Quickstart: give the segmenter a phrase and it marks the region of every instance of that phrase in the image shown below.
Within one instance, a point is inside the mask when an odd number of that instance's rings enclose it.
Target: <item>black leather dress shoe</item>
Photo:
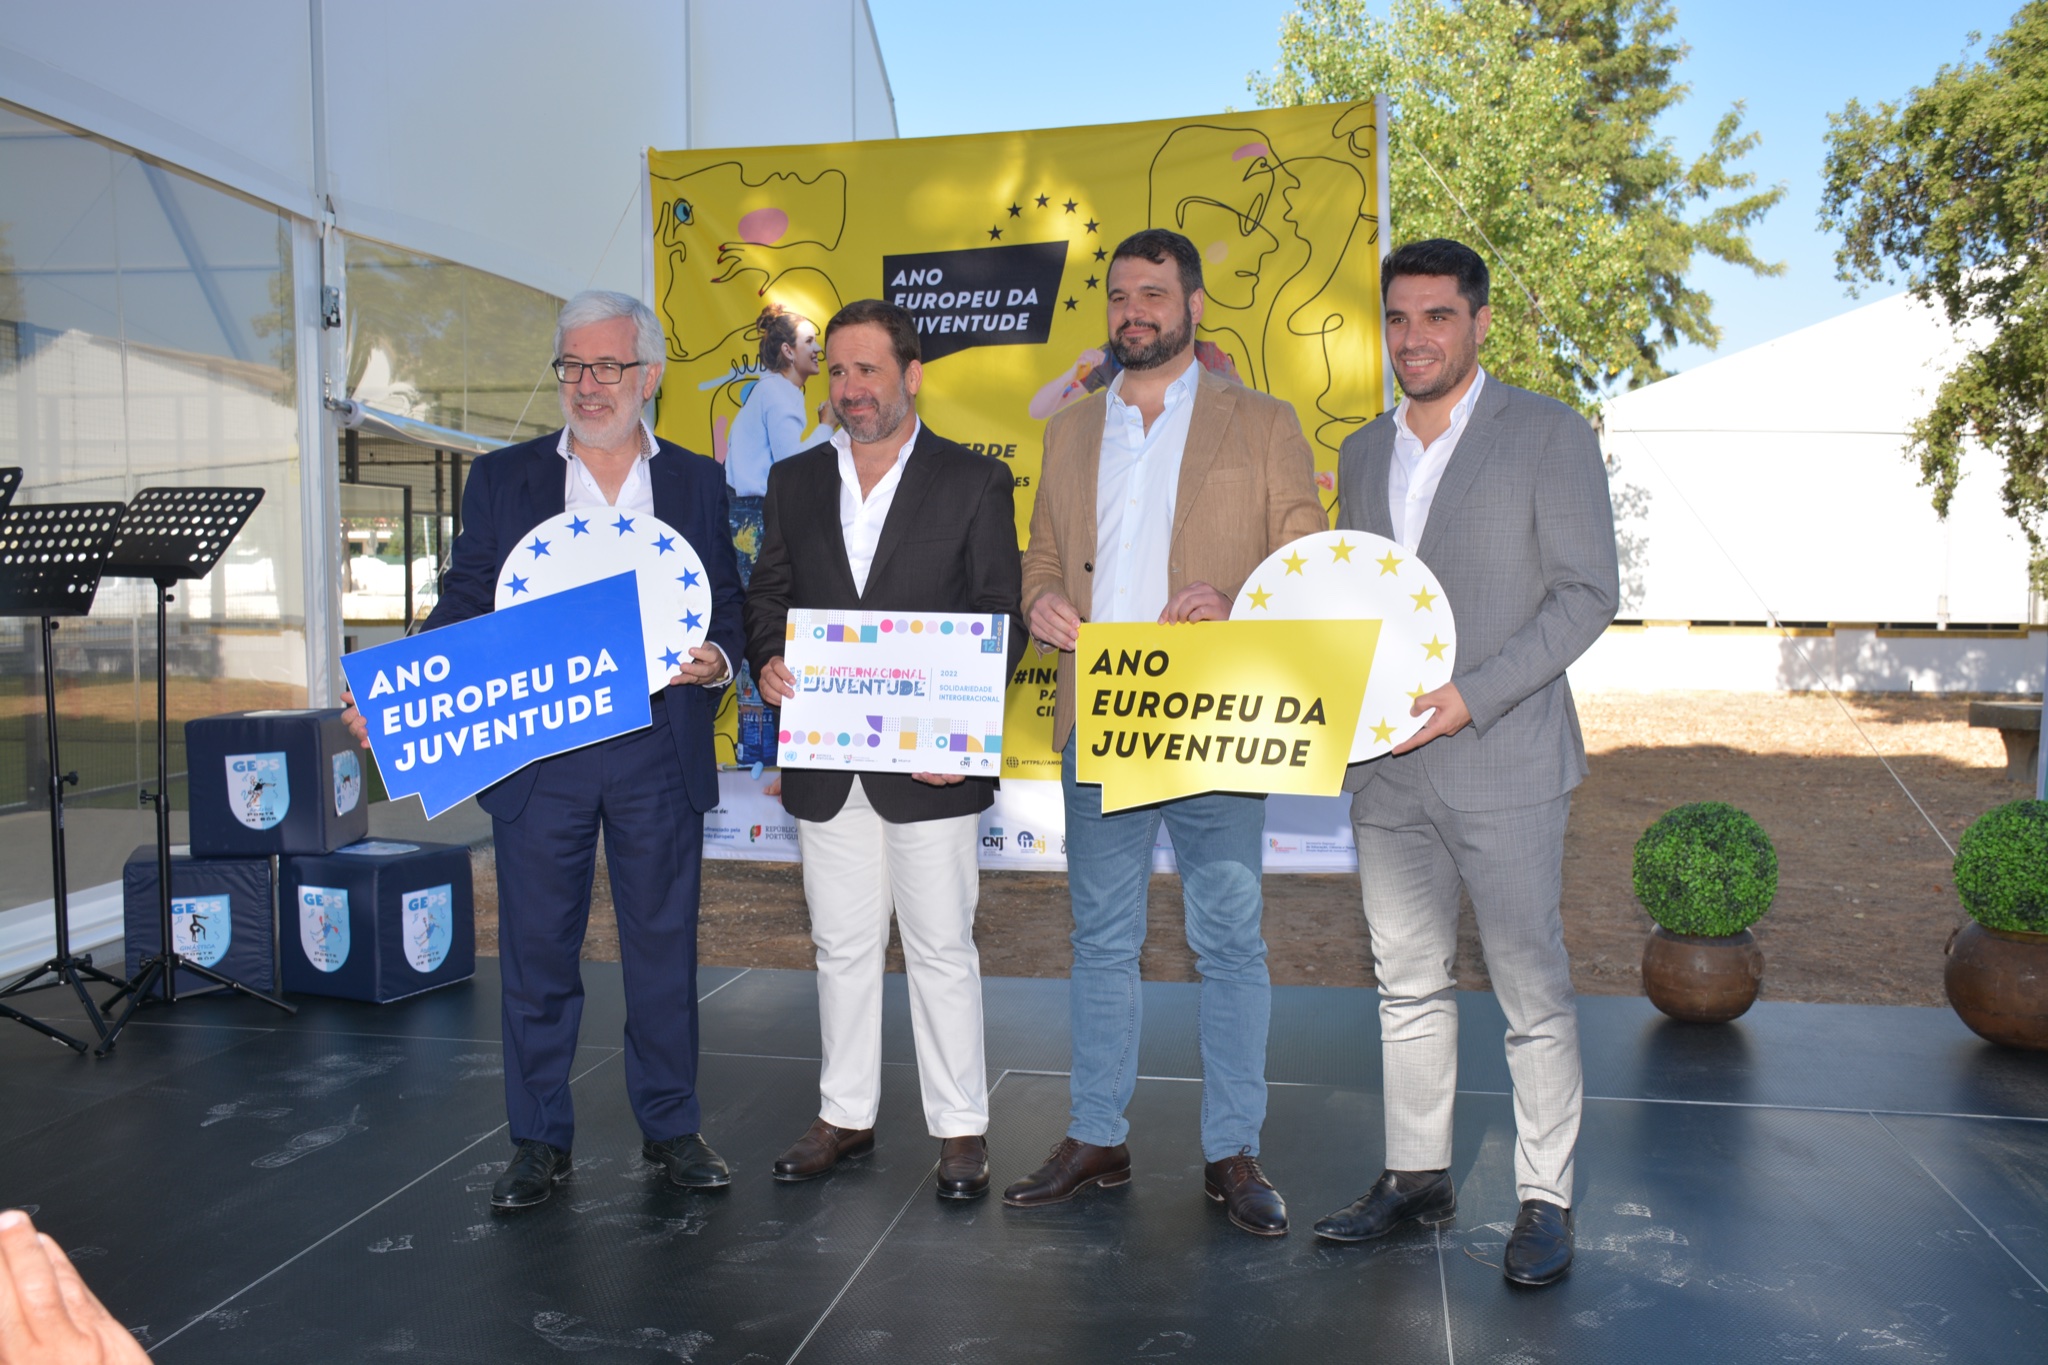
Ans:
[[[1288,1231],[1288,1218],[1284,1200],[1263,1173],[1256,1158],[1247,1149],[1234,1156],[1205,1164],[1204,1187],[1207,1198],[1225,1206],[1230,1222],[1240,1229],[1262,1236],[1281,1236]]]
[[[1504,1276],[1513,1283],[1531,1286],[1547,1285],[1561,1279],[1571,1266],[1574,1246],[1573,1221],[1570,1210],[1543,1200],[1524,1200],[1506,1245],[1503,1261]]]
[[[874,1129],[851,1130],[834,1126],[821,1117],[813,1120],[803,1135],[772,1164],[772,1177],[779,1182],[801,1182],[825,1175],[842,1160],[867,1154],[873,1150]]]
[[[1091,1186],[1107,1189],[1128,1184],[1132,1176],[1127,1144],[1106,1147],[1084,1143],[1067,1136],[1054,1146],[1045,1163],[1031,1174],[1005,1188],[1003,1202],[1011,1207],[1032,1208],[1062,1202]]]
[[[985,1139],[978,1135],[943,1138],[936,1178],[937,1193],[940,1198],[963,1200],[979,1198],[987,1193],[990,1183],[990,1172]]]
[[[1455,1187],[1447,1171],[1399,1171],[1385,1170],[1366,1195],[1315,1223],[1314,1231],[1319,1237],[1340,1242],[1355,1242],[1378,1239],[1409,1220],[1432,1226],[1448,1222],[1456,1215]]]
[[[539,1141],[527,1140],[520,1142],[505,1174],[493,1185],[490,1204],[496,1209],[520,1209],[545,1202],[552,1195],[554,1183],[566,1176],[572,1168],[570,1152]]]
[[[659,1142],[644,1142],[642,1153],[645,1158],[664,1167],[671,1183],[680,1187],[695,1189],[714,1189],[729,1186],[733,1177],[729,1166],[698,1134],[693,1133]]]

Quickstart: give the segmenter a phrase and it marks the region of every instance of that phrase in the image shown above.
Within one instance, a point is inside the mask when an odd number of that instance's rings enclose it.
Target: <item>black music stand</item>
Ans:
[[[11,502],[23,478],[23,470],[19,467],[0,467],[0,510],[4,510]]]
[[[167,609],[172,585],[180,579],[198,579],[211,571],[265,494],[261,488],[155,488],[143,488],[129,505],[104,571],[107,576],[148,579],[156,584],[157,789],[141,793],[141,801],[154,807],[156,819],[160,947],[103,1007],[109,1014],[124,995],[132,997],[120,1016],[103,1034],[98,1053],[108,1055],[137,1009],[149,1002],[151,982],[161,980],[160,1002],[176,1004],[176,972],[186,971],[295,1015],[295,1006],[177,953],[174,942],[168,759],[168,652]]]
[[[100,1010],[87,991],[83,977],[126,989],[128,982],[93,966],[90,957],[71,954],[63,810],[63,786],[78,783],[77,772],[63,773],[59,757],[53,642],[57,616],[86,616],[96,594],[104,562],[125,507],[119,502],[11,506],[0,512],[0,615],[40,619],[42,664],[45,699],[55,937],[55,956],[0,990],[0,1001],[32,988],[48,976],[73,989],[102,1040],[109,1035]],[[0,1013],[83,1053],[88,1045],[0,1002]]]

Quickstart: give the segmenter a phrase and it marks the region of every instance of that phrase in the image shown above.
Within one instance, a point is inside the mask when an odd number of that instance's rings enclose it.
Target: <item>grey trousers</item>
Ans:
[[[1352,814],[1363,900],[1381,998],[1387,1168],[1399,1170],[1439,1170],[1451,1165],[1458,1031],[1454,978],[1460,881],[1470,893],[1493,988],[1509,1024],[1504,1048],[1513,1084],[1517,1135],[1514,1165],[1518,1196],[1571,1207],[1583,1088],[1575,1001],[1561,929],[1561,864],[1570,793],[1535,805],[1492,811],[1457,811],[1444,804],[1418,763],[1383,770],[1354,797]]]

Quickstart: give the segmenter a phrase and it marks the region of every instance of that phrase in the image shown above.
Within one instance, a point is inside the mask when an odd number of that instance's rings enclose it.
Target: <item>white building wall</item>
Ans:
[[[1687,690],[1753,692],[1812,692],[2040,695],[2048,670],[2048,629],[1992,632],[1882,631],[1864,627],[1805,632],[1778,632],[1765,629],[1692,628],[1680,623],[1639,627],[1612,627],[1568,671],[1575,692]]]
[[[688,6],[694,80],[691,96],[691,147],[783,145],[895,136],[893,110],[885,123],[872,117],[874,89],[887,87],[863,0],[813,0],[808,4],[768,7],[698,2]],[[859,128],[864,101],[871,114],[866,130]],[[672,141],[655,145],[668,149],[687,145]]]

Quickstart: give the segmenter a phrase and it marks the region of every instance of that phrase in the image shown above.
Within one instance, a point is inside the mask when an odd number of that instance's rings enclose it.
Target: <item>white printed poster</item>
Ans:
[[[1004,702],[1008,682],[1006,616],[796,609],[788,613],[783,660],[794,676],[795,693],[779,712],[778,766],[900,773],[955,773],[967,776],[996,776],[1001,769]]]

